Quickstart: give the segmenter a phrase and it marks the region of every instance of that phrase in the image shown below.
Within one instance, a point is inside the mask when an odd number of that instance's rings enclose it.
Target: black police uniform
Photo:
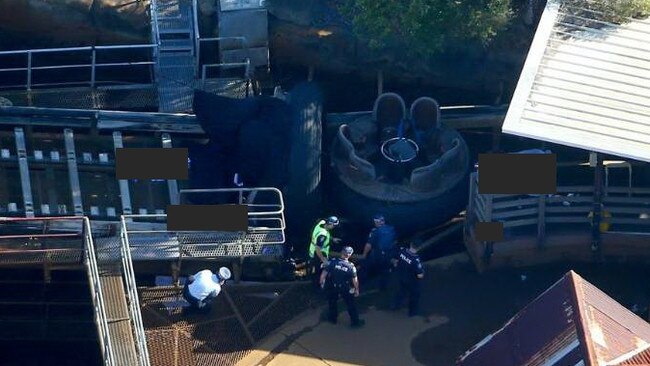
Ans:
[[[417,275],[424,274],[424,270],[420,259],[418,255],[413,253],[407,248],[401,248],[396,257],[398,261],[397,268],[397,275],[399,283],[399,289],[393,303],[393,309],[398,309],[407,293],[409,296],[409,316],[415,316],[418,312],[419,300],[421,291],[420,286],[420,279],[417,278]]]
[[[353,327],[360,324],[359,316],[357,310],[353,293],[350,293],[350,289],[353,288],[353,280],[357,275],[355,265],[348,261],[338,258],[331,259],[326,270],[328,272],[325,284],[325,289],[327,293],[329,309],[328,314],[328,320],[333,323],[336,323],[337,317],[337,303],[339,296],[344,299]]]
[[[395,255],[396,249],[394,244],[397,236],[396,232],[393,226],[385,224],[381,226],[373,228],[370,233],[368,239],[368,243],[370,243],[372,248],[368,254],[368,258],[362,263],[361,271],[362,279],[377,275],[379,276],[379,286],[383,291],[387,288],[391,265],[390,261]]]

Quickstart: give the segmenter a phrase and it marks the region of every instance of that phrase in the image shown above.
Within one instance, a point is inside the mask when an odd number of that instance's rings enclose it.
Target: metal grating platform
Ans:
[[[318,305],[318,300],[314,296],[310,283],[273,283],[275,284],[241,285],[226,286],[215,301],[209,314],[199,314],[183,315],[179,309],[170,313],[166,309],[164,304],[181,298],[182,288],[173,286],[141,288],[140,293],[143,318],[152,365],[160,366],[177,365],[233,365],[246,356],[256,344],[270,335],[280,326],[303,311]]]
[[[136,365],[138,361],[136,351],[132,328],[126,301],[123,281],[118,268],[101,268],[104,273],[100,273],[100,280],[104,297],[106,304],[109,332],[111,338],[116,364],[127,366]]]

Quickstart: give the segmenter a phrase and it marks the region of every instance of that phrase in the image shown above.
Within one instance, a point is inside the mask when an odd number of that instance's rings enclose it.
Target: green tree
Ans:
[[[440,51],[446,46],[453,42],[477,41],[486,45],[503,28],[507,25],[513,14],[510,0],[347,0],[340,7],[341,13],[350,19],[356,34],[362,39],[366,39],[373,49],[380,50],[388,48],[401,47],[411,56],[428,57]]]
[[[631,18],[642,18],[650,15],[650,0],[566,0],[565,4],[569,12],[578,15],[591,18],[596,20],[605,21],[613,23],[625,23]]]

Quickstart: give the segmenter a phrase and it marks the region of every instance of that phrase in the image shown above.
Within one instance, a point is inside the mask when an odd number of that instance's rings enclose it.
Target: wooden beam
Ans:
[[[537,229],[538,233],[537,235],[538,243],[538,248],[544,248],[546,234],[545,229],[545,206],[546,198],[544,195],[540,195],[538,199],[539,199],[538,204],[538,225]]]

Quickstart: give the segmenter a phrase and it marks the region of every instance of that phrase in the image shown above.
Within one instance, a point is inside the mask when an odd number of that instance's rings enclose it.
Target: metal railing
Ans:
[[[63,216],[61,217],[0,217],[0,232],[5,235],[0,235],[0,264],[69,264],[74,265],[82,263],[84,251],[82,236],[83,224],[79,221],[81,217],[73,217]]]
[[[160,40],[159,26],[158,19],[158,11],[157,0],[150,0],[150,19],[152,31],[152,40],[156,46],[154,50],[154,60],[155,62],[158,58],[159,47],[161,43]]]
[[[217,68],[221,67],[226,68],[241,67],[245,67],[245,71],[244,78],[246,79],[250,78],[251,69],[251,65],[249,57],[244,62],[233,63],[214,63],[201,65],[200,61],[201,47],[203,43],[209,43],[225,41],[241,41],[241,49],[245,50],[247,55],[249,48],[247,38],[242,36],[232,37],[216,37],[200,38],[197,31],[195,40],[196,48],[196,64],[195,68],[198,77],[199,69],[201,72],[201,85],[204,85],[208,68]]]
[[[0,73],[25,72],[26,80],[25,84],[19,85],[15,85],[12,87],[25,87],[28,91],[37,86],[52,86],[53,83],[34,83],[34,71],[43,70],[57,71],[58,70],[81,69],[90,69],[90,73],[88,81],[72,81],[53,84],[55,85],[87,85],[93,88],[100,83],[120,83],[120,80],[114,80],[98,82],[96,79],[98,69],[108,67],[124,67],[147,66],[153,66],[155,61],[110,62],[97,62],[97,54],[99,51],[132,50],[136,49],[143,50],[152,49],[155,55],[158,45],[156,44],[137,44],[133,45],[93,46],[61,48],[20,50],[12,51],[4,51],[0,52],[0,57],[5,56],[14,56],[25,55],[26,59],[23,67],[4,68],[0,69]],[[90,63],[65,64],[58,65],[34,66],[34,59],[36,55],[45,54],[51,55],[54,54],[69,54],[74,52],[90,52]]]
[[[109,332],[107,317],[101,284],[99,277],[99,273],[95,248],[89,219],[83,216],[84,236],[85,262],[87,269],[95,314],[95,321],[97,326],[100,344],[105,365],[110,366],[114,365],[114,355]]]
[[[198,73],[200,61],[200,37],[199,28],[198,5],[198,0],[192,0],[192,14],[194,37],[193,44],[194,42],[194,49],[195,53],[194,54],[196,59],[195,62],[195,73],[198,77]]]
[[[512,195],[478,194],[478,173],[471,173],[470,184],[470,198],[467,217],[468,233],[474,237],[474,232],[471,228],[478,222],[502,221],[504,229],[522,227],[536,227],[538,240],[542,244],[550,226],[557,227],[568,226],[572,229],[582,230],[588,230],[593,222],[591,217],[594,207],[594,186],[557,186],[557,195]],[[603,187],[602,212],[608,214],[601,220],[614,230],[621,233],[650,234],[650,188],[620,187]]]
[[[137,260],[165,259],[177,259],[179,268],[183,259],[228,258],[241,258],[258,255],[280,256],[284,254],[285,233],[284,202],[281,192],[275,188],[227,188],[225,189],[210,189],[180,190],[179,195],[181,203],[190,195],[202,194],[201,202],[207,202],[206,195],[216,195],[219,203],[233,203],[246,204],[248,208],[248,230],[239,232],[209,231],[168,231],[164,223],[168,215],[162,214],[134,215],[121,215],[122,226],[130,251],[130,255]]]
[[[141,315],[138,294],[130,248],[128,234],[126,228],[126,224],[122,216],[120,238],[121,236],[121,252],[123,279],[127,290],[130,318],[132,323],[137,352],[138,352],[138,366],[149,366],[150,362],[145,333]]]
[[[47,255],[39,263],[58,262],[56,258],[62,251],[69,252],[82,252],[84,262],[87,272],[94,312],[94,318],[98,332],[98,338],[105,366],[113,366],[115,359],[108,326],[107,315],[100,279],[95,248],[89,219],[84,216],[66,216],[62,217],[10,218],[0,218],[0,226],[3,230],[12,232],[12,234],[0,236],[0,242],[4,244],[10,241],[24,239],[32,240],[37,239],[43,241],[47,239],[58,240],[65,238],[78,238],[79,242],[66,243],[64,248],[46,248],[34,249],[29,248],[8,251],[2,250],[2,256],[23,253],[43,252]]]

